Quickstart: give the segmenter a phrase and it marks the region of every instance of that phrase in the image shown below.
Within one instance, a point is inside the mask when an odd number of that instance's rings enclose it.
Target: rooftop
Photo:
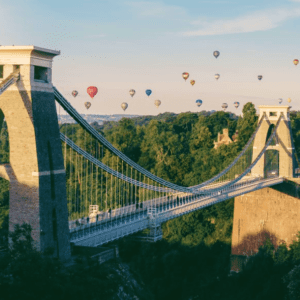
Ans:
[[[6,51],[10,50],[9,51],[31,50],[47,54],[54,55],[52,56],[59,55],[60,53],[60,51],[49,49],[44,48],[35,46],[33,45],[30,45],[26,46],[0,46],[0,51],[4,50]]]
[[[286,108],[290,108],[290,106],[278,105],[259,105],[258,108],[274,108],[279,109]]]

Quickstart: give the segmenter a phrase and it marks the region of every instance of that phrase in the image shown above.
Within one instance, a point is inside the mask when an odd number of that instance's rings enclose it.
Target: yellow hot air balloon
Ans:
[[[299,60],[298,59],[294,59],[293,62],[295,66],[297,66],[299,62]]]
[[[220,77],[220,74],[215,74],[215,78],[217,81]]]
[[[132,88],[129,92],[129,93],[131,96],[132,98],[134,96],[135,92],[134,88],[133,90]]]
[[[291,101],[291,98],[289,98],[287,99],[288,103],[291,103],[292,99]]]
[[[195,84],[195,80],[191,80],[190,82],[192,86]]]
[[[155,100],[155,102],[154,102],[156,107],[158,108],[161,104],[161,101],[159,100]]]
[[[128,104],[125,102],[124,101],[121,105],[121,107],[124,111],[128,108]]]

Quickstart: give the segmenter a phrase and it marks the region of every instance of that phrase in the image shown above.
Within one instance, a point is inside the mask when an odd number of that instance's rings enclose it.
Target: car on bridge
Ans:
[[[278,177],[279,175],[279,174],[278,170],[269,170],[271,171],[267,171],[266,177],[269,178],[274,177]]]

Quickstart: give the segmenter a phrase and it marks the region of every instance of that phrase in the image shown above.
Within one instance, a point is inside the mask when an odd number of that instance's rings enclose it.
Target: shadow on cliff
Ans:
[[[299,199],[300,193],[300,185],[294,182],[287,179],[285,179],[283,183],[269,187],[279,192],[290,196],[295,197]]]
[[[275,249],[281,244],[286,242],[285,241],[277,238],[276,235],[271,232],[267,230],[263,229],[259,233],[255,234],[249,234],[244,237],[240,243],[236,246],[232,247],[232,254],[235,255],[242,255],[247,256],[252,255],[258,252],[259,248],[265,244],[265,242],[269,240],[273,245]]]
[[[259,233],[255,234],[250,234],[246,235],[238,245],[232,247],[231,256],[230,261],[231,259],[231,271],[241,271],[245,263],[249,257],[254,255],[259,252],[259,248],[264,246],[268,242],[272,244],[275,251],[281,244],[285,244],[285,241],[280,239],[276,237],[276,235],[271,232],[267,230],[263,229]]]

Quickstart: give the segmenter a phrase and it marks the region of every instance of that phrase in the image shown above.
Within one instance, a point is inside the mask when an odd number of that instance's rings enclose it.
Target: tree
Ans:
[[[116,147],[127,156],[133,160],[138,161],[140,154],[140,142],[138,139],[137,130],[132,119],[126,118],[122,118],[118,123],[118,125],[109,132],[106,133],[108,140]]]
[[[36,250],[34,246],[34,244],[33,239],[31,235],[32,229],[30,225],[25,223],[20,226],[21,225],[17,224],[14,227],[14,231],[9,233],[12,242],[11,243],[9,248],[11,255],[15,258],[28,253],[35,252]]]
[[[201,122],[197,122],[193,128],[191,135],[190,144],[190,148],[192,153],[201,148],[202,149],[208,149],[213,148],[213,142],[212,135],[207,126],[202,126]]]
[[[300,298],[300,265],[296,265],[284,278],[284,282],[287,286],[288,292],[288,300],[299,300]]]
[[[244,105],[243,110],[243,117],[238,118],[237,128],[239,133],[238,140],[239,146],[242,147],[247,143],[255,129],[256,129],[258,116],[257,118],[255,107],[251,102],[249,102]]]

